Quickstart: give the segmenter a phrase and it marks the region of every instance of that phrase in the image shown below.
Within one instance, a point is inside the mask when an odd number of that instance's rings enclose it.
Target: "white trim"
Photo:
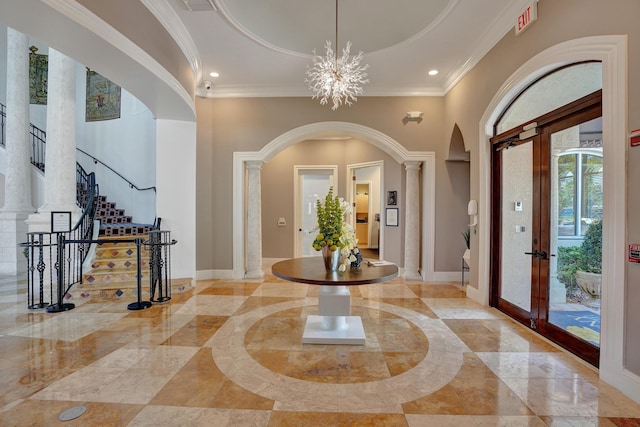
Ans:
[[[100,18],[74,0],[41,0],[44,4],[80,25],[98,36],[147,70],[172,89],[175,93],[188,107],[195,117],[195,101],[177,79],[149,54]]]
[[[200,82],[202,75],[202,63],[199,52],[188,30],[175,11],[170,5],[167,0],[141,0],[142,4],[152,13],[165,29],[170,34],[189,62],[195,77],[195,82]]]
[[[352,177],[355,169],[370,167],[379,167],[380,171],[379,182],[379,189],[380,193],[379,197],[380,201],[380,205],[378,206],[381,217],[385,207],[385,188],[384,161],[371,161],[373,162],[356,163],[347,165],[346,187],[349,200],[355,202],[355,194],[353,194],[354,188],[352,185]],[[380,243],[384,241],[384,231],[385,227],[382,226],[382,221],[380,221],[379,228],[378,249],[379,260],[380,259],[384,260],[384,245]],[[353,224],[354,230],[356,226],[355,219],[355,212],[354,212],[352,225]],[[368,222],[371,226],[371,221]]]
[[[554,46],[533,57],[512,74],[495,95],[481,118],[479,132],[479,215],[478,238],[479,242],[478,259],[478,292],[470,291],[467,295],[486,305],[489,297],[489,274],[490,184],[490,146],[489,139],[492,134],[492,125],[511,99],[526,86],[548,71],[563,65],[586,60],[601,60],[603,66],[602,85],[604,172],[605,197],[603,216],[604,231],[603,238],[603,292],[601,317],[602,321],[600,364],[600,378],[637,400],[640,395],[640,377],[624,370],[624,353],[625,315],[627,308],[625,302],[625,274],[626,198],[627,108],[627,35],[622,35],[587,37],[568,41]]]
[[[435,276],[435,181],[436,177],[435,166],[435,153],[432,153],[428,158],[424,159],[422,167],[422,184],[423,192],[422,196],[423,200],[421,209],[422,215],[421,221],[422,225],[421,230],[422,234],[421,239],[422,244],[421,267],[420,273],[422,277],[423,281],[436,281]]]
[[[422,276],[430,279],[433,275],[434,258],[435,214],[435,152],[423,152],[409,151],[392,138],[374,129],[358,124],[346,122],[319,122],[301,126],[284,133],[270,142],[257,152],[233,152],[233,159],[233,266],[233,279],[240,279],[244,278],[246,268],[245,247],[246,208],[245,203],[245,162],[250,161],[262,161],[266,163],[285,148],[305,140],[321,138],[336,134],[350,136],[371,144],[377,147],[389,155],[400,164],[409,161],[418,161],[423,162],[423,177],[422,200],[423,223],[422,258],[427,263],[421,267],[427,271]]]

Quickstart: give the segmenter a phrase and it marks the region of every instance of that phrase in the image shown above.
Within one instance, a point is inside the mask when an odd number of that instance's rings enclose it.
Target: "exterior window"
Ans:
[[[558,159],[558,236],[583,236],[590,224],[595,220],[602,218],[603,176],[603,168],[602,155],[598,153],[578,153],[561,154]]]

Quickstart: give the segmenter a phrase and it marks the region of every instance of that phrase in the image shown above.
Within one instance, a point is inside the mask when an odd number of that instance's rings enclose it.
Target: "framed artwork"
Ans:
[[[58,233],[67,232],[71,231],[71,211],[51,211],[51,233]]]
[[[45,105],[47,104],[47,84],[48,62],[48,55],[37,54],[38,48],[32,45],[29,49],[31,53],[29,55],[29,86],[30,104]]]
[[[386,226],[398,226],[398,208],[386,208],[385,223]]]
[[[86,82],[86,122],[108,120],[120,118],[121,102],[121,88],[109,80],[94,71],[87,69]]]
[[[387,205],[395,206],[397,203],[397,191],[388,191],[387,194]]]

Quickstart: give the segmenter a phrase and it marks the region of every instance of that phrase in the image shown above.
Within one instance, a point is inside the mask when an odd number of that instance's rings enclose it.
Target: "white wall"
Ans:
[[[196,277],[196,198],[195,194],[196,186],[196,123],[190,122],[167,120],[157,120],[157,169],[164,172],[158,173],[157,182],[158,191],[157,206],[158,217],[162,218],[161,229],[171,231],[171,238],[177,240],[177,244],[171,248],[172,257],[171,274],[172,278]],[[213,236],[206,236],[203,238],[216,238]]]
[[[86,89],[86,68],[79,63],[76,70],[77,127],[76,134],[76,145],[80,149],[104,163],[139,188],[155,187],[156,173],[156,123],[148,108],[124,89],[121,92],[121,114],[119,119],[94,122],[86,122],[85,117]],[[78,151],[77,160],[87,172],[95,172],[101,195],[106,195],[109,201],[116,202],[118,208],[124,208],[127,215],[131,215],[135,223],[153,224],[156,214],[155,205],[156,194],[152,190],[138,191],[112,171],[100,163],[94,164],[92,158]]]

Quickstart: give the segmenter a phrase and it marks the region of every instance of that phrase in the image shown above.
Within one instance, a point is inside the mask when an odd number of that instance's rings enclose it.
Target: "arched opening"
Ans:
[[[604,178],[606,195],[603,203],[609,207],[608,213],[603,219],[603,223],[608,232],[603,239],[603,270],[608,271],[603,276],[603,292],[607,297],[602,307],[602,318],[600,372],[601,378],[629,394],[637,393],[638,385],[625,373],[623,355],[625,303],[624,254],[626,201],[625,159],[627,108],[626,103],[626,36],[597,36],[572,40],[547,49],[526,62],[509,78],[492,99],[480,121],[479,169],[480,190],[479,195],[479,219],[478,290],[469,288],[468,295],[487,305],[489,297],[490,209],[490,138],[493,133],[493,125],[509,103],[528,85],[549,71],[570,63],[595,60],[602,62],[602,127],[604,139],[603,149],[606,161]]]
[[[420,215],[420,241],[417,250],[420,254],[419,266],[420,274],[423,280],[431,280],[433,276],[434,216],[435,183],[434,152],[410,152],[389,136],[369,127],[347,122],[322,122],[302,126],[285,133],[274,139],[258,152],[234,152],[233,171],[233,186],[235,194],[243,194],[247,196],[235,198],[233,207],[234,217],[233,231],[234,235],[233,278],[244,278],[248,259],[246,243],[247,223],[245,214],[253,196],[246,192],[247,185],[246,166],[249,162],[265,163],[286,148],[305,140],[341,137],[350,137],[375,146],[387,154],[395,161],[401,164],[416,162],[421,164],[420,200],[421,206],[416,215]]]

